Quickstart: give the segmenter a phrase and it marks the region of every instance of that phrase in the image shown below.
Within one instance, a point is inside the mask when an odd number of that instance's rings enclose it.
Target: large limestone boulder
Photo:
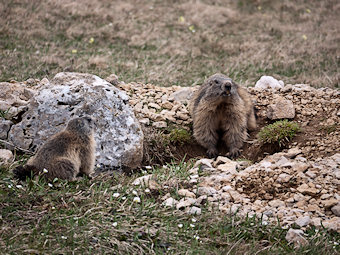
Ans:
[[[28,105],[28,110],[22,115],[22,121],[12,127],[8,135],[9,141],[15,145],[24,149],[28,149],[34,151],[52,135],[62,130],[70,119],[78,116],[87,115],[92,116],[95,120],[97,125],[96,130],[95,137],[97,144],[96,156],[97,164],[114,168],[123,167],[135,168],[141,165],[143,149],[143,134],[140,125],[128,103],[129,98],[126,93],[121,91],[106,81],[94,75],[77,73],[64,73],[59,73],[49,82],[45,82],[38,92],[32,97]]]

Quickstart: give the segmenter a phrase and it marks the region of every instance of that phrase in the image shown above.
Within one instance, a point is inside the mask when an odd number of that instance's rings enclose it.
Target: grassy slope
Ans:
[[[257,252],[261,254],[285,254],[289,253],[304,254],[333,254],[340,251],[338,245],[336,249],[334,242],[339,242],[340,235],[322,230],[317,233],[313,228],[308,231],[306,237],[310,242],[308,246],[295,250],[285,239],[286,230],[278,226],[262,225],[260,220],[253,218],[240,220],[237,216],[230,217],[226,215],[222,215],[216,210],[208,211],[208,205],[204,207],[200,216],[191,216],[179,211],[163,208],[160,198],[167,192],[171,193],[173,197],[178,198],[176,185],[167,190],[162,189],[149,192],[143,188],[131,186],[131,180],[137,176],[127,177],[120,175],[101,175],[92,180],[85,178],[72,183],[57,181],[49,184],[41,180],[31,180],[20,184],[13,181],[7,169],[1,167],[0,178],[0,246],[3,253],[8,254],[28,253],[32,254],[49,253],[64,254],[73,252],[79,254],[118,253],[140,254],[144,253],[151,254],[253,254]],[[188,175],[186,171],[189,165],[182,164],[168,166],[167,170],[154,169],[148,171],[164,181],[175,178],[181,183]],[[141,203],[133,202],[135,196],[140,197]],[[114,193],[119,193],[119,197],[115,197]]]
[[[31,77],[36,78],[51,77],[62,70],[94,73],[104,78],[114,72],[126,81],[150,82],[166,86],[174,84],[186,86],[202,82],[205,77],[217,72],[224,72],[244,85],[252,85],[262,75],[272,75],[283,80],[287,83],[308,83],[320,87],[339,87],[339,35],[340,21],[337,17],[340,7],[336,0],[320,1],[271,1],[265,0],[213,1],[209,0],[203,1],[113,1],[103,0],[94,2],[90,0],[75,1],[67,0],[56,1],[0,0],[0,81],[14,80],[24,80]]]

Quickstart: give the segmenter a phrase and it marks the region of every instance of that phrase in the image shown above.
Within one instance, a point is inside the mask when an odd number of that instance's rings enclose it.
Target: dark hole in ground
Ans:
[[[160,135],[155,135],[158,131],[144,128],[145,140],[144,147],[144,154],[143,165],[153,165],[157,164],[162,165],[175,161],[173,162],[187,161],[193,158],[202,158],[206,157],[206,149],[199,145],[193,137],[189,142],[179,143],[172,143],[165,145]],[[254,162],[258,162],[268,155],[271,154],[282,151],[286,147],[281,147],[277,144],[262,145],[258,142],[254,143],[257,137],[256,137],[261,128],[271,123],[271,122],[263,118],[258,118],[257,121],[258,126],[256,130],[247,132],[249,133],[249,138],[247,142],[245,142],[242,148],[242,152],[238,159],[245,159]],[[223,142],[224,141],[219,141],[218,146],[219,156],[226,156],[229,150]]]

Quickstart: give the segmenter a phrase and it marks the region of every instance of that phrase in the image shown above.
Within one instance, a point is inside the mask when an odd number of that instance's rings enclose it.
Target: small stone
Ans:
[[[181,199],[178,203],[177,202],[176,209],[178,209],[184,208],[190,206],[196,202],[196,199],[190,198],[185,198]]]
[[[195,205],[200,205],[206,202],[207,198],[207,195],[203,195],[199,197],[198,198],[195,203]]]
[[[197,194],[200,195],[204,195],[211,196],[217,192],[216,189],[215,189],[211,187],[199,187],[197,191]]]
[[[179,191],[178,189],[178,195],[191,198],[196,198],[196,195],[194,193],[189,191],[189,190],[184,189],[180,189]]]
[[[268,203],[269,205],[270,206],[276,208],[285,206],[285,205],[284,201],[278,200],[273,200]]]
[[[289,149],[285,156],[287,156],[289,158],[293,158],[302,153],[302,150],[296,147]]]
[[[158,128],[166,128],[167,127],[167,123],[164,121],[160,121],[152,123],[152,126]]]
[[[311,219],[311,223],[313,226],[320,227],[321,225],[321,218],[313,218]]]
[[[8,131],[9,133],[10,128],[13,124],[13,122],[8,120],[2,119],[0,117],[0,139],[6,140],[8,136]]]
[[[144,119],[140,119],[139,122],[145,125],[149,125],[150,123],[150,119],[148,118],[142,118]]]
[[[332,198],[327,200],[322,200],[321,202],[322,204],[326,209],[331,207],[337,204],[338,204],[339,201],[336,199]]]
[[[310,224],[311,220],[309,216],[306,216],[298,218],[295,222],[298,226],[303,227],[304,227]]]
[[[294,106],[292,101],[283,99],[284,98],[280,98],[280,99],[276,101],[276,103],[269,105],[267,109],[267,117],[272,120],[283,119],[293,119],[295,116],[295,111]]]
[[[158,110],[162,108],[157,104],[155,103],[149,103],[148,106],[150,107]]]
[[[212,159],[208,159],[204,158],[199,160],[195,163],[194,167],[199,167],[202,171],[202,167],[203,169],[206,168],[213,168],[212,164],[213,160]]]
[[[306,209],[307,212],[319,212],[320,210],[319,206],[315,204],[309,204]]]
[[[200,215],[201,213],[201,208],[194,206],[190,208],[188,212],[189,214],[196,215]]]
[[[169,198],[165,200],[162,204],[167,207],[173,207],[177,205],[178,203],[178,201],[171,197],[169,197]]]
[[[300,192],[300,193],[309,195],[313,196],[319,193],[319,190],[315,189],[317,188],[312,188],[307,185],[308,184],[303,184],[301,185],[296,189]]]
[[[338,203],[338,204],[332,207],[331,210],[333,213],[335,215],[339,217],[340,217],[340,203]]]
[[[166,101],[160,105],[162,106],[162,107],[166,109],[171,110],[173,108],[173,104],[167,101]]]
[[[237,174],[236,168],[237,166],[237,162],[231,161],[231,162],[223,164],[218,165],[217,168],[219,170],[225,173],[236,174]]]
[[[170,193],[168,193],[164,195],[161,199],[163,201],[171,197]]]
[[[304,246],[308,244],[308,241],[303,237],[304,233],[302,230],[294,229],[290,228],[287,233],[285,238],[289,243],[293,243],[296,248],[298,248],[302,246]]]
[[[132,183],[132,184],[136,186],[138,185],[147,186],[151,179],[152,179],[153,175],[151,174],[143,176],[142,176],[135,179]]]
[[[230,209],[230,211],[232,214],[236,214],[242,206],[240,205],[242,204],[233,204]]]
[[[116,74],[112,74],[110,75],[104,79],[113,85],[115,85],[115,86],[119,84],[120,82],[119,83],[119,78]]]
[[[229,193],[234,202],[242,202],[244,198],[243,195],[242,195],[238,192],[233,190],[229,190]]]
[[[285,173],[283,173],[279,175],[277,181],[281,183],[285,183],[289,182],[289,181],[291,178],[291,176]]]
[[[221,164],[223,164],[233,162],[235,161],[233,161],[227,157],[222,156],[218,156],[214,162],[213,161],[213,166],[215,167]]]
[[[0,165],[5,164],[6,164],[11,161],[12,161],[14,157],[13,153],[9,150],[4,149],[0,149]]]

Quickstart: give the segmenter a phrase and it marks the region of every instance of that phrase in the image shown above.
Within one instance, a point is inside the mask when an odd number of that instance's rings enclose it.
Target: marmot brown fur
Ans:
[[[205,81],[194,95],[190,103],[190,109],[193,119],[193,128],[194,136],[200,145],[206,148],[208,157],[214,157],[218,156],[217,143],[220,137],[224,141],[228,148],[230,157],[235,157],[239,156],[241,147],[248,136],[247,129],[252,130],[256,128],[256,122],[253,104],[249,95],[245,88],[238,85],[228,77],[222,74],[214,74]]]
[[[13,172],[15,177],[21,180],[25,180],[27,176],[30,177],[36,175],[40,175],[44,177],[48,180],[53,180],[55,177],[66,180],[74,180],[78,174],[83,174],[90,176],[94,173],[95,157],[95,149],[96,145],[94,137],[94,123],[92,118],[88,117],[81,117],[70,120],[65,130],[58,133],[53,136],[39,149],[34,157],[30,158],[25,166],[18,166]]]

